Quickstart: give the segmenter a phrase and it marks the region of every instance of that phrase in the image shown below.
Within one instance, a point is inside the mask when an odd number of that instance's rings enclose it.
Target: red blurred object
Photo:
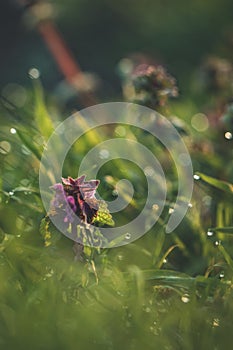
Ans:
[[[82,74],[79,66],[73,57],[71,53],[67,47],[63,39],[54,24],[50,21],[49,21],[39,23],[37,28],[39,32],[42,36],[49,49],[56,61],[61,71],[67,80],[71,83],[75,77],[77,77]]]
[[[97,103],[92,91],[94,90],[89,78],[88,80],[70,51],[60,33],[53,22],[52,18],[54,14],[54,9],[51,3],[41,0],[17,0],[20,5],[25,7],[27,16],[30,22],[36,27],[57,64],[61,72],[64,76],[66,80],[72,87],[76,89],[78,95],[81,102],[84,106],[92,105]]]

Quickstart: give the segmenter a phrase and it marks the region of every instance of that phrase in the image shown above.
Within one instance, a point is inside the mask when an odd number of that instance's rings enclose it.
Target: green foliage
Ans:
[[[145,204],[141,195],[147,191],[141,170],[131,164],[118,159],[108,163],[99,171],[100,191],[106,201],[115,200],[114,193],[118,180],[124,177],[132,182],[135,188],[134,197],[122,213],[111,216],[104,201],[100,202],[99,212],[95,219],[96,231],[92,233],[97,242],[96,247],[92,247],[75,244],[56,229],[44,211],[40,198],[38,184],[39,161],[46,141],[54,126],[44,102],[43,93],[39,89],[37,97],[32,97],[27,108],[32,108],[34,117],[30,122],[25,118],[19,123],[13,117],[6,122],[0,136],[11,144],[11,152],[0,154],[1,159],[0,246],[0,347],[11,349],[122,349],[213,349],[220,350],[230,348],[232,344],[233,280],[233,246],[232,225],[233,219],[232,188],[230,170],[231,152],[221,153],[226,147],[222,129],[218,133],[210,129],[211,135],[198,135],[191,128],[184,138],[194,160],[194,169],[199,178],[194,189],[192,204],[184,220],[174,233],[167,235],[164,230],[177,193],[176,169],[162,146],[140,131],[124,126],[126,135],[142,141],[158,158],[166,170],[168,193],[165,207],[158,221],[146,235],[133,243],[113,249],[100,249],[98,245],[100,239],[98,226],[122,225],[137,214]],[[92,135],[84,136],[70,150],[64,166],[64,172],[73,176],[82,158],[90,148],[102,141],[101,133],[91,131]],[[186,110],[190,109],[190,101],[183,101],[181,105],[171,105],[170,109],[185,119]],[[159,199],[160,192],[159,180],[155,178],[154,195]],[[196,147],[196,143],[211,150],[206,154]],[[126,200],[130,197],[125,185],[121,190]],[[76,230],[84,234],[88,227],[79,225]],[[16,127],[16,134],[8,134],[11,127]],[[80,129],[86,122],[80,117]],[[2,113],[13,114],[2,107]]]
[[[219,180],[215,178],[211,177],[199,172],[198,172],[195,174],[201,178],[199,179],[205,182],[205,183],[223,191],[229,194],[233,195],[233,184],[227,183],[229,182]]]
[[[114,220],[113,220],[111,215],[109,212],[106,202],[102,201],[99,201],[99,208],[97,214],[98,215],[94,218],[93,223],[98,225],[101,226],[107,225],[108,226],[114,226]]]

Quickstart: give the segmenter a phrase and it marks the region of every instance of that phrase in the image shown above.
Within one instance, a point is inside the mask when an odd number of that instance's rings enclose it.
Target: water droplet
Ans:
[[[207,234],[207,236],[210,237],[214,235],[214,232],[213,231],[209,231],[208,229]]]
[[[53,276],[54,272],[53,268],[52,270],[51,268],[45,276],[47,278],[49,278]]]
[[[21,149],[22,153],[26,155],[30,155],[31,153],[31,151],[24,145],[22,145]]]
[[[217,246],[221,245],[221,240],[218,240],[214,242],[214,245]]]
[[[115,188],[112,192],[113,197],[114,196],[118,196],[118,192]]]
[[[16,107],[20,108],[24,106],[27,100],[27,96],[28,97],[26,89],[22,86],[16,83],[9,83],[3,88],[2,93],[2,94],[5,98],[10,103]]]
[[[34,68],[29,69],[28,73],[30,78],[33,79],[38,79],[40,76],[40,71],[36,68],[32,67]]]
[[[230,132],[226,132],[224,135],[224,136],[227,140],[231,140],[233,137],[232,133]]]
[[[195,180],[199,180],[200,178],[200,176],[196,174],[194,174],[193,177]]]
[[[219,319],[218,318],[214,318],[213,321],[212,326],[214,327],[218,327],[219,325]]]
[[[126,233],[125,238],[125,239],[129,240],[131,238],[131,234],[130,233]]]
[[[158,204],[154,204],[152,207],[152,208],[154,211],[158,211],[159,209],[159,205]]]
[[[120,261],[124,260],[123,259],[123,255],[119,254],[118,256],[117,254],[117,259]]]
[[[151,177],[153,176],[155,172],[153,168],[149,166],[147,166],[144,170],[145,175]]]
[[[124,137],[126,135],[126,131],[125,127],[121,126],[117,126],[115,129],[115,133],[117,136]]]
[[[174,212],[174,208],[169,208],[169,209],[168,213],[171,214]]]
[[[14,191],[10,191],[8,192],[9,196],[13,196],[14,195]]]
[[[202,113],[198,113],[194,115],[191,120],[191,124],[193,128],[200,132],[203,132],[207,130],[209,126],[209,122],[207,116],[204,114]]]
[[[167,263],[167,259],[165,258],[163,261],[164,265],[165,264]]]
[[[18,238],[20,238],[22,236],[19,234],[15,236]]]
[[[99,153],[99,157],[102,159],[107,159],[109,156],[109,151],[106,149],[102,149]]]
[[[159,334],[157,329],[155,327],[151,326],[150,329],[150,331],[154,334],[152,335],[156,335],[155,336]]]
[[[225,276],[223,271],[221,272],[220,272],[219,276],[220,278],[224,278]]]
[[[7,141],[1,141],[0,144],[0,153],[5,155],[6,154],[10,152],[11,148],[11,146],[9,142]]]
[[[192,208],[193,207],[192,203],[188,203],[188,208]]]
[[[17,132],[15,128],[11,128],[10,131],[11,134],[16,134]]]
[[[120,71],[125,75],[127,75],[131,73],[134,67],[133,65],[133,61],[131,59],[127,58],[123,58],[123,60],[122,58],[118,65]]]
[[[188,294],[184,294],[181,298],[181,301],[184,303],[188,303],[190,300],[190,298]]]

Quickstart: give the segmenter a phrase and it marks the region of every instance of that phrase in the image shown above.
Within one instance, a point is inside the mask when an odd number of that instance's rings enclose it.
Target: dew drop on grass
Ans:
[[[232,133],[228,131],[228,132],[225,133],[224,136],[227,140],[231,140],[233,137]]]
[[[123,255],[119,254],[117,257],[118,260],[121,261],[123,260]]]
[[[31,151],[24,145],[22,145],[21,150],[22,153],[26,155],[30,155],[31,153]]]
[[[219,240],[218,240],[214,242],[214,245],[217,246],[221,245],[221,241]]]
[[[54,270],[53,269],[49,269],[47,273],[45,275],[46,278],[49,278],[53,276],[54,272]]]
[[[219,319],[218,318],[214,318],[212,324],[213,327],[218,327],[219,325]]]
[[[206,236],[211,237],[215,234],[214,233],[213,231],[209,231],[208,229],[207,234],[208,235]]]
[[[147,166],[146,168],[145,166],[144,172],[146,176],[152,177],[153,176],[155,172],[153,168],[149,166]]]
[[[184,303],[188,303],[190,300],[190,298],[188,294],[184,294],[183,296],[182,294],[181,301]]]
[[[13,196],[14,195],[14,191],[9,191],[8,195],[9,193],[9,196]]]
[[[16,132],[17,132],[15,128],[11,128],[10,131],[11,134],[16,134]]]
[[[200,180],[200,176],[196,174],[194,174],[193,177],[195,180]]]
[[[121,126],[117,126],[115,129],[115,133],[117,136],[124,137],[126,135],[126,131],[125,127]]]
[[[159,210],[159,205],[157,204],[153,204],[152,209],[152,210],[157,211]]]
[[[11,148],[11,144],[7,141],[4,140],[0,142],[0,153],[4,155],[5,155],[10,152]]]
[[[174,212],[174,208],[169,208],[169,212],[168,210],[169,214],[172,214]]]
[[[28,73],[30,78],[33,79],[38,79],[40,76],[40,71],[36,68],[32,67],[34,68],[29,69]]]
[[[109,158],[109,151],[106,149],[102,149],[99,153],[99,157],[102,159],[106,159]]]
[[[193,207],[192,203],[188,203],[188,208],[192,208]]]
[[[150,333],[151,331],[154,335],[158,335],[158,331],[157,330],[154,326],[150,326],[149,330],[150,328]]]
[[[225,276],[223,271],[221,272],[220,272],[219,276],[220,278],[224,278],[224,276]]]
[[[130,233],[126,233],[125,238],[125,239],[129,240],[131,238],[131,234]]]

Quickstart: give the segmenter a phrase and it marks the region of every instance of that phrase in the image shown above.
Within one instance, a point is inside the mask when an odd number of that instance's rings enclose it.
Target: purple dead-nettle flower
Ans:
[[[74,215],[77,215],[80,219],[86,223],[92,223],[94,219],[97,215],[99,206],[95,194],[97,188],[99,184],[98,180],[85,181],[85,175],[81,176],[81,177],[74,179],[71,177],[66,178],[62,178],[62,183],[58,183],[50,187],[55,191],[55,195],[51,203],[51,207],[56,211],[56,209],[62,210],[65,213],[64,222],[68,223],[72,223],[74,220]]]
[[[55,208],[59,208],[63,206],[63,205],[66,201],[66,197],[64,189],[62,184],[61,183],[57,183],[50,187],[50,188],[55,191],[55,193],[54,197],[51,202],[51,207]]]

